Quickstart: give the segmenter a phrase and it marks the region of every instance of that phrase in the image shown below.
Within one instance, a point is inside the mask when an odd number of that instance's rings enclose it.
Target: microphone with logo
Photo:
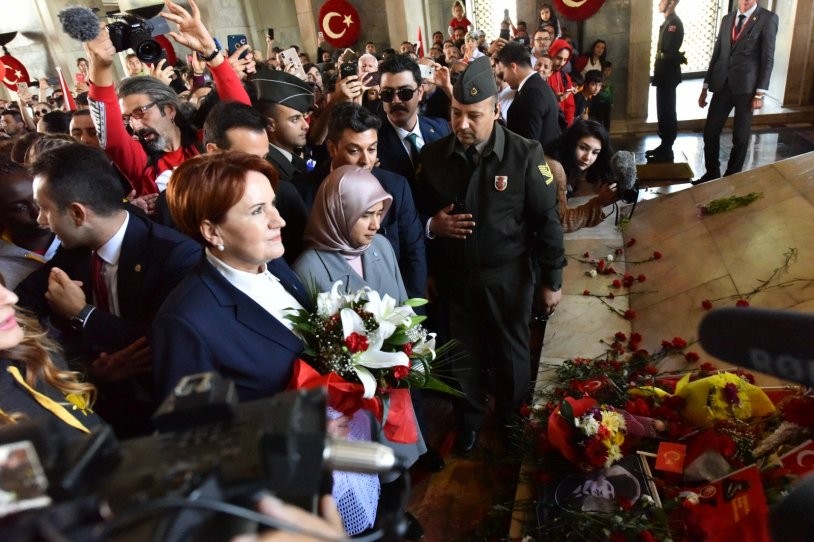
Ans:
[[[699,325],[699,340],[704,349],[710,354],[720,359],[770,375],[810,387],[814,386],[814,315],[796,312],[747,308],[728,307],[714,310],[706,315]],[[772,509],[770,520],[771,535],[773,541],[795,542],[811,539],[811,533],[814,529],[814,517],[811,513],[811,504],[814,500],[814,474],[809,474],[793,488],[791,492]]]
[[[729,307],[714,310],[707,314],[700,323],[699,332],[700,343],[709,354],[726,361],[814,388],[814,315],[795,312],[749,308]]]

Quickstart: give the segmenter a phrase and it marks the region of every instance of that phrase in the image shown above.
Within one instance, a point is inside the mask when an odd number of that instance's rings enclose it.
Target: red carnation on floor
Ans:
[[[589,252],[587,251],[583,253],[583,257],[585,258],[589,258],[590,256]]]
[[[629,248],[630,247],[631,247],[636,243],[636,239],[634,238],[632,238],[628,240],[625,246]]]
[[[740,299],[736,302],[736,306],[739,307],[748,307],[750,306],[749,302],[745,299]]]
[[[625,311],[623,315],[625,319],[631,320],[635,319],[637,315],[635,311],[636,310],[629,309]]]
[[[398,381],[408,376],[409,371],[409,367],[399,365],[393,368],[393,375]]]
[[[703,300],[701,304],[704,309],[707,310],[713,309],[712,308],[713,306],[710,300],[706,299],[704,300]]]
[[[582,294],[585,296],[586,296],[590,295],[590,291],[588,289],[584,289]]]
[[[692,352],[688,352],[686,353],[685,354],[685,360],[690,363],[693,363],[699,361],[700,357],[698,353]]]
[[[716,366],[709,362],[706,362],[702,364],[701,363],[700,368],[701,370],[710,372],[716,370]]]
[[[612,283],[612,287],[617,289],[621,287],[622,285],[621,281],[617,279],[614,279]]]
[[[686,340],[681,337],[674,337],[672,341],[672,345],[673,347],[679,349],[684,348],[688,345],[687,344]]]
[[[609,299],[614,299],[615,297],[614,293],[613,292],[609,292],[609,293],[606,297]]]
[[[601,271],[604,269],[605,265],[605,261],[603,260],[599,260],[597,264],[597,268],[600,272]]]
[[[640,274],[639,276],[638,274],[637,280],[638,282],[642,282],[646,281],[646,277],[644,274]]]
[[[615,254],[618,255],[624,254],[623,253],[623,249],[621,248],[616,248],[615,250]]]
[[[653,258],[657,260],[662,258],[662,253],[658,251],[654,251],[653,254]]]
[[[618,341],[623,342],[627,340],[627,336],[622,331],[618,331],[614,336],[614,338]]]

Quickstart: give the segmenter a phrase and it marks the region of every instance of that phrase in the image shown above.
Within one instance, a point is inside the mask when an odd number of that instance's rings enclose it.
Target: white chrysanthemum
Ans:
[[[578,419],[577,422],[578,427],[580,427],[585,435],[589,437],[596,435],[600,427],[599,422],[590,415],[586,415]]]

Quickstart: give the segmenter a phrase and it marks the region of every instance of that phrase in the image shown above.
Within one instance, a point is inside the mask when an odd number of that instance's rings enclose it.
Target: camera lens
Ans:
[[[136,47],[135,52],[138,58],[143,62],[151,64],[154,64],[164,56],[164,51],[156,40],[148,39],[143,41]]]

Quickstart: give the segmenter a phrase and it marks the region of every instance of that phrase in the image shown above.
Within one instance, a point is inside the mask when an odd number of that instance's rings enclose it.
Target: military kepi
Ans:
[[[315,95],[308,84],[294,75],[280,71],[263,70],[257,72],[252,80],[257,92],[258,100],[273,102],[289,107],[303,113],[307,112],[313,105]]]
[[[495,80],[490,61],[488,56],[483,56],[472,61],[466,69],[459,76],[453,88],[453,96],[455,100],[464,105],[477,103],[490,98],[496,95],[498,91]]]

